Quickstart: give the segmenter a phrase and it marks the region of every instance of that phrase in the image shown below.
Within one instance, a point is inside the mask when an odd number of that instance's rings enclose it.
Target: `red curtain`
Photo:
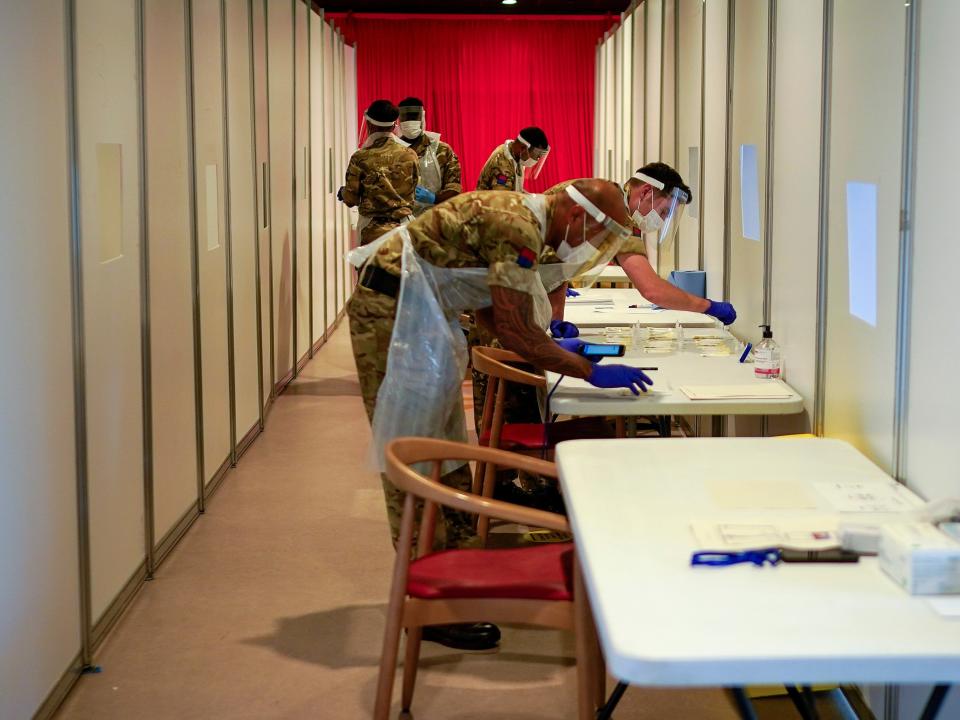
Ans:
[[[483,164],[496,146],[530,124],[544,128],[552,150],[539,179],[525,183],[526,190],[540,191],[562,180],[592,175],[594,110],[595,50],[599,38],[615,22],[610,16],[523,16],[343,14],[329,14],[350,42],[357,42],[358,105],[361,113],[374,99],[385,98],[397,103],[406,96],[420,97],[426,106],[427,127],[452,146],[462,163],[464,190],[473,190]]]

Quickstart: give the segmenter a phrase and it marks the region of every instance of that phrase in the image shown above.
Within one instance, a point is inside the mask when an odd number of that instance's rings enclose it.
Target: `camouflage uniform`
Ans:
[[[522,196],[516,193],[497,194],[470,192],[453,198],[426,212],[408,225],[415,251],[426,261],[438,267],[457,268],[486,267],[488,284],[528,292],[539,283],[536,266],[543,247],[542,230],[536,217],[523,203]],[[359,284],[347,304],[350,321],[351,339],[364,403],[369,419],[373,419],[378,392],[385,375],[397,304],[395,299]],[[461,547],[477,542],[469,515],[444,509],[438,524],[437,543],[446,547]],[[387,240],[368,263],[396,276],[401,274],[402,237],[396,236]],[[384,477],[383,484],[393,540],[397,542],[404,495]],[[468,491],[472,483],[468,465],[442,478],[446,485]]]
[[[493,152],[484,165],[477,182],[476,190],[502,190],[523,192],[524,169],[514,158],[507,146],[511,142],[518,142],[508,140],[497,148]]]
[[[417,140],[410,144],[410,148],[416,152],[419,159],[420,185],[437,194],[451,192],[458,194],[462,192],[460,161],[450,145],[439,140],[439,134],[423,132]],[[416,202],[414,208],[415,215],[420,215],[432,206]]]
[[[415,186],[419,181],[419,172],[416,153],[401,143],[393,135],[384,135],[373,140],[370,145],[353,153],[347,169],[345,183],[342,189],[342,200],[349,207],[357,207],[361,218],[360,243],[365,245],[413,216]]]

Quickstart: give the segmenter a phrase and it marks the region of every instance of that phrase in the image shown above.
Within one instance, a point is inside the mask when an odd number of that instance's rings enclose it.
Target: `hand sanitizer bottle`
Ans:
[[[674,334],[675,334],[676,343],[677,351],[681,353],[684,349],[684,329],[679,320],[675,324]]]
[[[763,339],[757,344],[753,350],[754,369],[755,377],[759,379],[779,379],[781,372],[781,352],[779,346],[773,339],[772,331],[768,325],[760,325],[763,330]]]

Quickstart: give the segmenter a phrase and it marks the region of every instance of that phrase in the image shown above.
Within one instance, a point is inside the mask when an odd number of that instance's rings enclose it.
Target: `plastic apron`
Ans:
[[[440,268],[420,258],[414,249],[408,228],[401,225],[371,243],[347,254],[348,261],[359,269],[389,239],[399,235],[403,241],[401,283],[385,375],[378,394],[372,429],[372,462],[378,471],[385,472],[384,453],[386,445],[396,437],[413,436],[467,442],[461,387],[468,363],[467,344],[459,324],[459,312],[489,307],[492,302],[487,278],[488,268]],[[532,281],[528,291],[533,298],[537,322],[546,332],[551,316],[549,300],[537,274],[531,274]],[[441,471],[446,474],[463,465],[465,461],[446,461]]]
[[[377,132],[369,135],[364,141],[363,148],[369,147],[376,139],[387,136],[393,141],[399,143],[404,146],[408,146],[393,132]],[[363,215],[358,213],[358,218],[356,224],[352,226],[360,233],[373,221],[372,217]],[[410,221],[407,217],[403,222]]]
[[[439,146],[440,133],[426,132],[429,143],[423,156],[419,158],[419,184],[435,194],[440,192],[442,185],[442,173],[436,151]],[[414,214],[418,216],[434,205],[415,201]]]

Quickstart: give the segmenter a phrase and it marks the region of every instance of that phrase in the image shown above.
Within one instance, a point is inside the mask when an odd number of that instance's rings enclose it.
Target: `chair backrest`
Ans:
[[[395,486],[416,497],[465,512],[489,516],[521,524],[569,533],[569,525],[565,517],[558,514],[525,507],[453,489],[440,483],[440,468],[443,460],[459,460],[476,461],[553,478],[557,477],[556,467],[553,463],[504,451],[444,440],[410,437],[395,439],[388,444],[385,451],[387,476]],[[410,465],[422,462],[433,462],[433,478],[428,478],[417,472]]]
[[[487,375],[511,382],[538,387],[546,387],[545,376],[534,373],[528,372],[507,363],[523,363],[527,362],[520,356],[508,350],[483,346],[473,347],[472,356],[473,366],[476,370]]]

